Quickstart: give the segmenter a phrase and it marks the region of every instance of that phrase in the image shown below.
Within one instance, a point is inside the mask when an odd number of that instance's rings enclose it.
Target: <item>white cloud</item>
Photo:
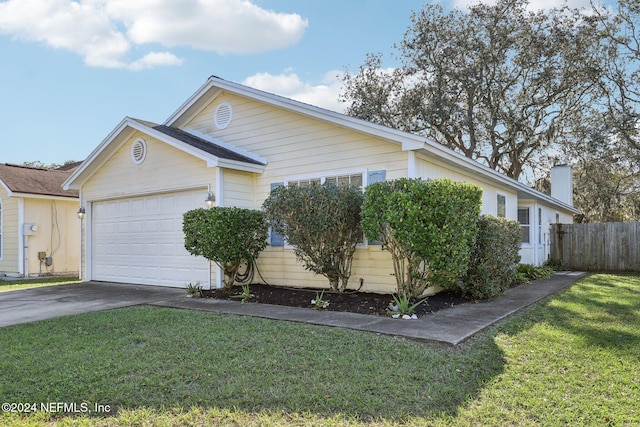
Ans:
[[[263,9],[246,0],[185,0],[178,2],[171,0],[8,0],[0,3],[0,32],[23,40],[42,42],[52,47],[72,51],[82,56],[87,65],[110,68],[141,69],[161,65],[179,65],[182,61],[170,52],[152,52],[137,60],[130,60],[128,56],[134,46],[156,43],[169,48],[182,46],[221,53],[247,54],[281,48],[294,44],[302,37],[308,25],[308,21],[296,14],[285,14]]]
[[[343,73],[342,71],[329,71],[323,77],[320,83],[315,84],[302,81],[299,76],[290,70],[286,70],[282,73],[277,75],[266,73],[258,73],[243,80],[242,84],[261,90],[289,98],[312,105],[338,112],[344,113],[346,105],[338,101],[342,83],[341,77]]]

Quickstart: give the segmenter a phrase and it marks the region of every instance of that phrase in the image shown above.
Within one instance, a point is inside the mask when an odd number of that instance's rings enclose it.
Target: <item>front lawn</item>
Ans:
[[[457,348],[341,329],[210,313],[151,307],[135,307],[0,328],[0,395],[3,402],[26,403],[61,402],[92,410],[97,403],[114,411],[105,416],[39,413],[26,416],[10,413],[0,414],[0,425],[40,425],[53,421],[62,425],[324,425],[331,426],[354,425],[638,425],[640,421],[640,276],[600,274],[583,279],[564,292],[510,318]]]
[[[5,291],[12,290],[33,288],[45,286],[50,286],[62,284],[79,283],[82,281],[77,277],[61,277],[57,276],[55,277],[46,277],[26,279],[16,279],[0,278],[0,292]]]

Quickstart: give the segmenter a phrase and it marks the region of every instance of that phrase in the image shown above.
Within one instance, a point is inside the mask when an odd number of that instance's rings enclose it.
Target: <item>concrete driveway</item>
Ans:
[[[98,282],[86,282],[78,284],[59,285],[29,289],[0,292],[0,327],[74,314],[99,311],[136,305],[154,303],[186,296],[186,290],[177,288]]]

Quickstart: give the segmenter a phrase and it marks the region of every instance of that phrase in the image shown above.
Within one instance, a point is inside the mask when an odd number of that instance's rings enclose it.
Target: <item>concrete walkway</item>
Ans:
[[[551,278],[507,290],[504,296],[492,301],[477,303],[469,303],[439,311],[432,315],[428,315],[416,320],[394,319],[370,315],[326,311],[246,302],[245,304],[234,301],[207,299],[196,299],[186,298],[155,302],[154,305],[169,307],[212,311],[229,314],[254,316],[271,319],[293,321],[326,326],[341,327],[404,337],[417,340],[436,341],[457,345],[489,326],[526,307],[566,287],[585,275],[581,272],[563,272],[554,274]]]
[[[144,304],[167,307],[208,311],[238,315],[243,315],[359,330],[405,337],[411,339],[441,342],[456,345],[498,321],[573,283],[586,274],[581,272],[555,273],[551,278],[509,289],[505,295],[493,301],[478,303],[469,303],[443,310],[416,320],[393,319],[370,315],[325,311],[248,302],[244,304],[235,301],[187,298],[185,289],[138,285],[93,282],[0,292],[0,327],[63,316]]]

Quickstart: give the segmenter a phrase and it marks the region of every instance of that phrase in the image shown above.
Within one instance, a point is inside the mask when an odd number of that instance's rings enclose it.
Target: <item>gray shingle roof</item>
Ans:
[[[265,165],[263,163],[211,142],[179,129],[137,119],[133,119],[151,128],[200,150],[213,155],[219,158],[247,163],[259,165]]]
[[[78,197],[78,191],[74,190],[70,190],[66,191],[62,189],[62,184],[71,174],[74,170],[53,170],[8,164],[0,164],[0,180],[13,192],[20,193],[68,197]]]

